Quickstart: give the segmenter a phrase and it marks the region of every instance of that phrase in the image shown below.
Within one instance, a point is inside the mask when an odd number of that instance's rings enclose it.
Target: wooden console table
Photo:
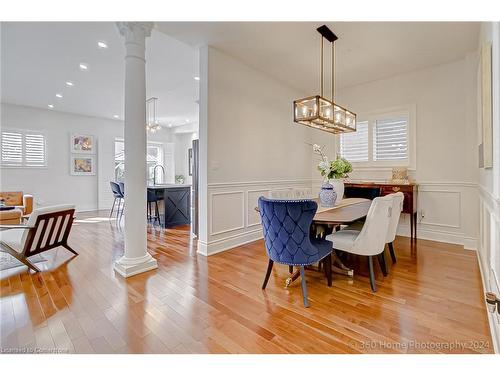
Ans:
[[[404,195],[403,208],[402,212],[410,215],[410,229],[411,239],[417,239],[417,205],[418,185],[413,183],[409,184],[378,183],[366,182],[354,182],[352,183],[345,183],[345,187],[351,187],[371,189],[376,188],[380,188],[380,195],[382,196],[401,191]]]

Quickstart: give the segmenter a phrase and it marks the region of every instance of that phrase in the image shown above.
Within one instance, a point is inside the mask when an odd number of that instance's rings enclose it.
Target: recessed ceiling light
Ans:
[[[54,105],[50,104],[48,104],[48,108],[52,109],[53,107],[54,109]]]
[[[84,63],[80,63],[79,66],[80,70],[85,71],[89,70],[88,69],[88,65]]]
[[[103,49],[109,48],[108,47],[108,46],[106,42],[102,41],[98,41],[97,44],[98,48]]]
[[[58,92],[55,96],[58,98],[63,98],[63,95],[59,93]]]
[[[187,124],[189,121],[189,119],[186,118],[185,121]]]
[[[66,81],[65,84],[70,87],[74,86],[74,83],[70,81]]]
[[[113,115],[113,118],[118,119],[119,119],[119,115]]]
[[[168,124],[168,127],[172,127],[172,124]]]
[[[199,81],[200,79],[200,77],[199,76],[195,76],[194,79],[194,80]]]

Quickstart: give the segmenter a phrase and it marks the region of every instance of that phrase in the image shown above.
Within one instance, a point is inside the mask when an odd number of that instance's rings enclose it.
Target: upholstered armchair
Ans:
[[[0,192],[0,200],[3,200],[6,206],[14,206],[22,211],[22,215],[28,215],[32,213],[33,209],[33,195],[24,195],[23,192]]]
[[[265,289],[275,262],[293,267],[296,266],[300,267],[301,281],[304,305],[308,307],[307,287],[305,277],[305,266],[311,265],[318,262],[323,261],[326,275],[328,280],[328,286],[332,286],[331,260],[332,242],[314,238],[310,232],[312,221],[317,210],[317,203],[312,200],[277,200],[260,197],[258,203],[262,222],[265,246],[269,260],[267,272],[261,289]]]

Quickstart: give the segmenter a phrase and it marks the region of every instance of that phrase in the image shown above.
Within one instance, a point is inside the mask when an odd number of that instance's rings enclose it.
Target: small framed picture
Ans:
[[[77,175],[81,176],[90,175],[95,175],[95,156],[79,155],[71,155],[70,160],[71,164],[70,165],[70,171],[71,175]]]
[[[95,154],[95,145],[94,136],[90,135],[71,134],[71,153],[88,154]]]

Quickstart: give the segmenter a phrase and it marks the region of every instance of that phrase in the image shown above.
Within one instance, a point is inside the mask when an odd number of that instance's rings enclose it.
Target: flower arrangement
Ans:
[[[337,157],[337,159],[333,161],[329,161],[327,156],[325,155],[324,150],[325,146],[320,146],[317,144],[313,144],[313,152],[321,156],[321,160],[318,165],[318,169],[326,181],[332,179],[339,179],[348,177],[348,173],[352,172],[353,170],[351,163],[347,160],[343,158]]]

